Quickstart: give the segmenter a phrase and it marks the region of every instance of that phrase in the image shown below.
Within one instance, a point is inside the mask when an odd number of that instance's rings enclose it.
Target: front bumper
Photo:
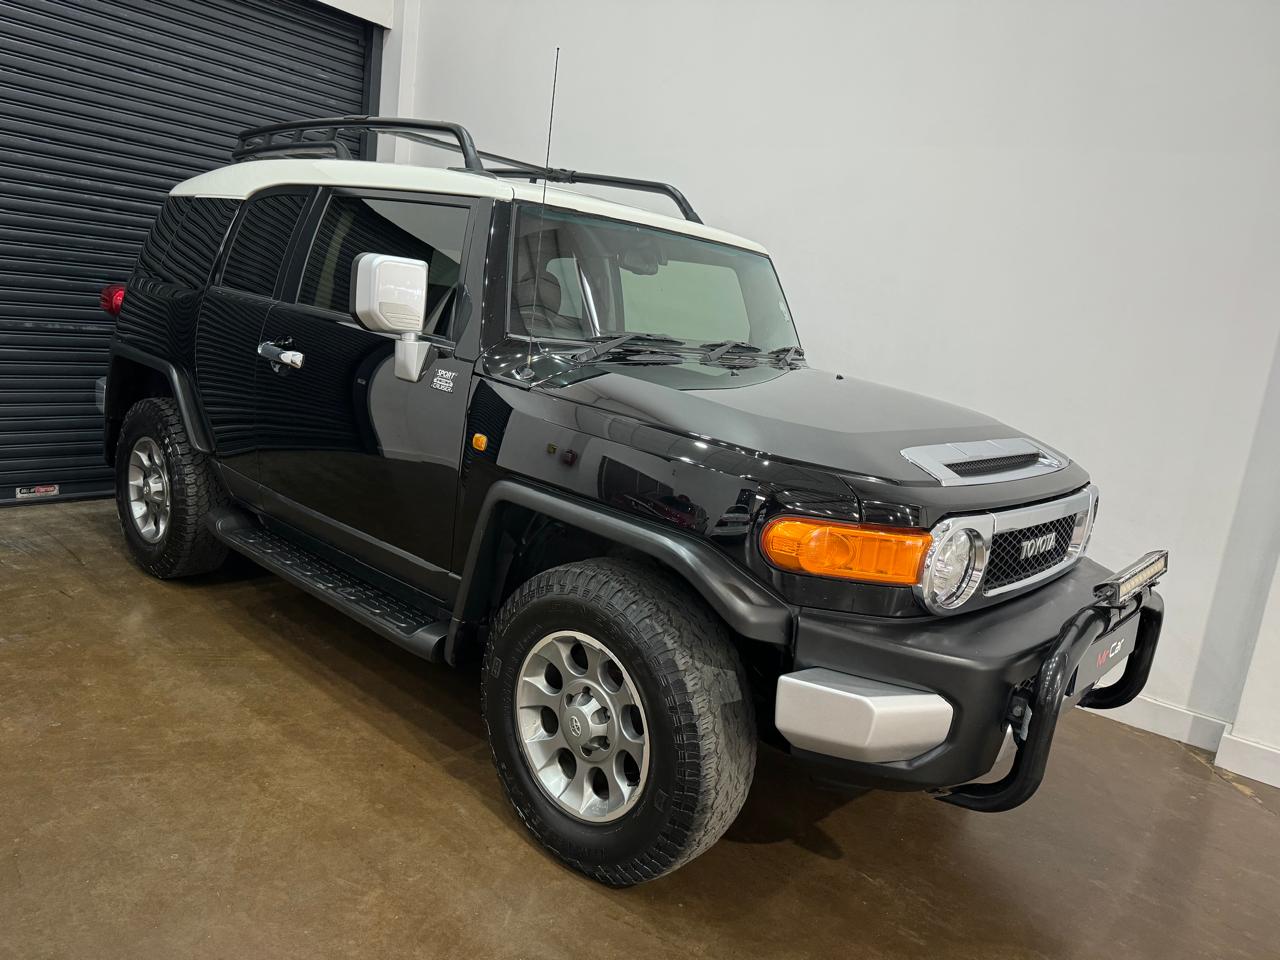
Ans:
[[[1004,810],[1022,803],[1035,792],[1043,775],[1058,716],[1064,704],[1113,709],[1133,699],[1146,683],[1159,636],[1164,603],[1149,586],[1121,607],[1108,607],[1097,600],[1093,588],[1112,573],[1086,558],[1058,580],[1030,594],[969,615],[926,621],[885,621],[809,609],[800,611],[796,635],[795,672],[780,677],[774,722],[797,756],[815,764],[825,778],[885,789],[945,791],[944,799],[976,810]],[[1073,689],[1078,666],[1103,648],[1097,642],[1125,636],[1132,641],[1121,680],[1105,688]],[[995,768],[1011,733],[1017,749],[1009,773],[994,782],[974,783]]]

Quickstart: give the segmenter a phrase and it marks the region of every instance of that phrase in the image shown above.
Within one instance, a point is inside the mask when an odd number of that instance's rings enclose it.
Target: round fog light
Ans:
[[[971,597],[979,582],[984,558],[984,546],[981,536],[974,530],[962,527],[951,531],[935,541],[926,560],[924,577],[922,586],[926,602],[931,607],[953,609],[961,605]]]

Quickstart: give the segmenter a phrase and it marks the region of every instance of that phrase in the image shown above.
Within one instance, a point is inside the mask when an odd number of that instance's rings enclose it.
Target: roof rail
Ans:
[[[233,161],[265,157],[325,155],[320,151],[328,151],[339,159],[350,159],[349,149],[337,139],[339,131],[359,131],[390,134],[431,143],[446,143],[435,138],[421,136],[424,132],[449,134],[457,143],[448,145],[463,155],[465,170],[484,173],[484,167],[470,133],[459,124],[440,121],[428,121],[406,118],[358,116],[357,115],[270,124],[240,131],[236,147],[232,152]],[[321,139],[307,139],[309,133],[321,134]]]
[[[275,157],[324,156],[350,160],[350,149],[338,139],[340,130],[388,134],[463,154],[464,171],[498,177],[560,183],[582,183],[661,194],[671,198],[686,220],[698,223],[703,222],[679,189],[668,183],[549,167],[478,150],[467,128],[455,123],[392,117],[344,116],[265,125],[241,131],[232,154],[233,161]],[[484,159],[506,166],[493,169],[485,168]],[[448,141],[429,134],[445,134],[452,138]]]

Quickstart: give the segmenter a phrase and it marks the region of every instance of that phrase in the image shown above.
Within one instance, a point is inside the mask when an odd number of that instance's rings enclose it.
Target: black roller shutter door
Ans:
[[[183,179],[227,163],[236,132],[250,125],[299,118],[373,112],[374,28],[323,5],[296,0],[0,0],[0,503],[13,502],[19,489],[57,484],[61,497],[105,494],[112,488],[101,450],[102,423],[94,399],[94,382],[104,374],[111,320],[98,306],[98,292],[105,283],[125,280],[148,228],[170,187]]]

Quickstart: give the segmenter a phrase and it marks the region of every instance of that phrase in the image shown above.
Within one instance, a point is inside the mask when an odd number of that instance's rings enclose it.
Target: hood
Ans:
[[[984,415],[948,403],[879,384],[806,367],[786,368],[770,363],[742,364],[737,370],[689,358],[677,363],[600,362],[565,370],[540,382],[540,386],[561,397],[683,434],[694,435],[774,457],[900,484],[939,485],[936,479],[901,456],[904,448],[939,443],[1021,437],[1018,431]]]

